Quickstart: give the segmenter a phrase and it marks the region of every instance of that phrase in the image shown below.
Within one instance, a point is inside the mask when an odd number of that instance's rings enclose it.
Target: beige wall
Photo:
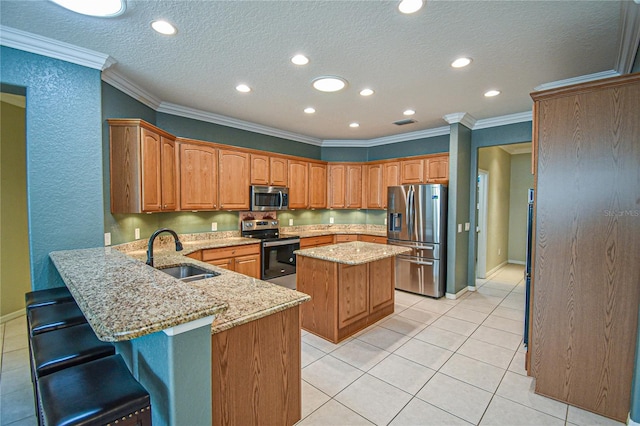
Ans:
[[[487,273],[508,260],[510,191],[511,169],[511,163],[510,154],[498,147],[488,147],[479,149],[478,158],[478,168],[489,172],[487,196],[487,236],[486,269]]]
[[[25,131],[25,111],[24,106],[16,106],[24,103],[24,97],[2,94],[2,102],[0,102],[0,245],[0,317],[4,318],[24,309],[24,294],[30,290],[30,284],[27,206],[26,195],[26,154]]]
[[[510,200],[509,216],[508,257],[510,262],[524,264],[526,251],[527,203],[527,190],[533,187],[533,176],[531,173],[531,154],[517,154],[511,156]]]

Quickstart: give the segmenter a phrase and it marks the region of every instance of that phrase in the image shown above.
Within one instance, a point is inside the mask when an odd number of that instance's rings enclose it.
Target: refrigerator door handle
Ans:
[[[413,185],[411,185],[409,191],[408,203],[409,205],[409,234],[411,239],[413,239],[414,229],[413,231],[414,225],[415,214],[414,197],[414,189]]]

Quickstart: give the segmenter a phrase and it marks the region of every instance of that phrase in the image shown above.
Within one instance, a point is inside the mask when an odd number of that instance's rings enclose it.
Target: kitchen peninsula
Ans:
[[[339,342],[394,312],[395,266],[395,256],[411,250],[403,247],[356,241],[345,243],[297,250],[297,289],[303,293],[311,295],[312,300],[301,307],[302,328],[334,343]]]
[[[144,263],[145,250],[120,251],[112,247],[52,252],[50,257],[99,339],[113,342],[134,375],[151,394],[153,425],[256,424],[275,424],[292,425],[301,418],[300,386],[301,382],[299,305],[309,300],[309,296],[184,256],[195,251],[227,244],[256,244],[249,239],[232,238],[225,241],[198,241],[186,243],[184,251],[177,253],[173,249],[159,248],[155,254],[155,269]],[[172,277],[157,268],[187,264],[197,266],[219,275],[188,283]]]

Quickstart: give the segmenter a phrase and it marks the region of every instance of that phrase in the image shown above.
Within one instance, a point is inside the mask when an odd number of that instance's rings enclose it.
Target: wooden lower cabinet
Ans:
[[[212,335],[212,425],[292,425],[301,419],[301,373],[300,306],[293,307],[219,333]]]
[[[334,239],[335,243],[340,243],[356,241],[358,240],[358,235],[356,234],[336,234]]]
[[[383,244],[387,244],[387,238],[383,236],[368,235],[362,234],[358,236],[358,240],[361,241],[365,242]]]
[[[394,302],[395,258],[392,257],[360,265],[347,265],[298,255],[297,262],[297,290],[311,296],[313,300],[301,306],[302,328],[335,343],[339,342],[394,312]]]
[[[300,248],[302,249],[321,246],[327,245],[334,244],[334,235],[322,235],[324,236],[306,237],[300,239]]]
[[[260,278],[261,274],[260,261],[260,244],[251,244],[247,245],[219,248],[205,249],[201,251],[200,260],[222,268],[226,269],[256,278]],[[188,256],[194,258],[195,253]]]

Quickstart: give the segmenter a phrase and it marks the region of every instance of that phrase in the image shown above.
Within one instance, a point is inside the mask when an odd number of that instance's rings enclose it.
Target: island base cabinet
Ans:
[[[300,307],[297,306],[216,334],[212,335],[212,425],[292,425],[301,419],[301,372]]]
[[[302,328],[336,344],[394,312],[395,262],[393,257],[358,265],[347,265],[298,255],[297,262],[297,290],[311,296],[312,300],[301,306],[301,320]]]

